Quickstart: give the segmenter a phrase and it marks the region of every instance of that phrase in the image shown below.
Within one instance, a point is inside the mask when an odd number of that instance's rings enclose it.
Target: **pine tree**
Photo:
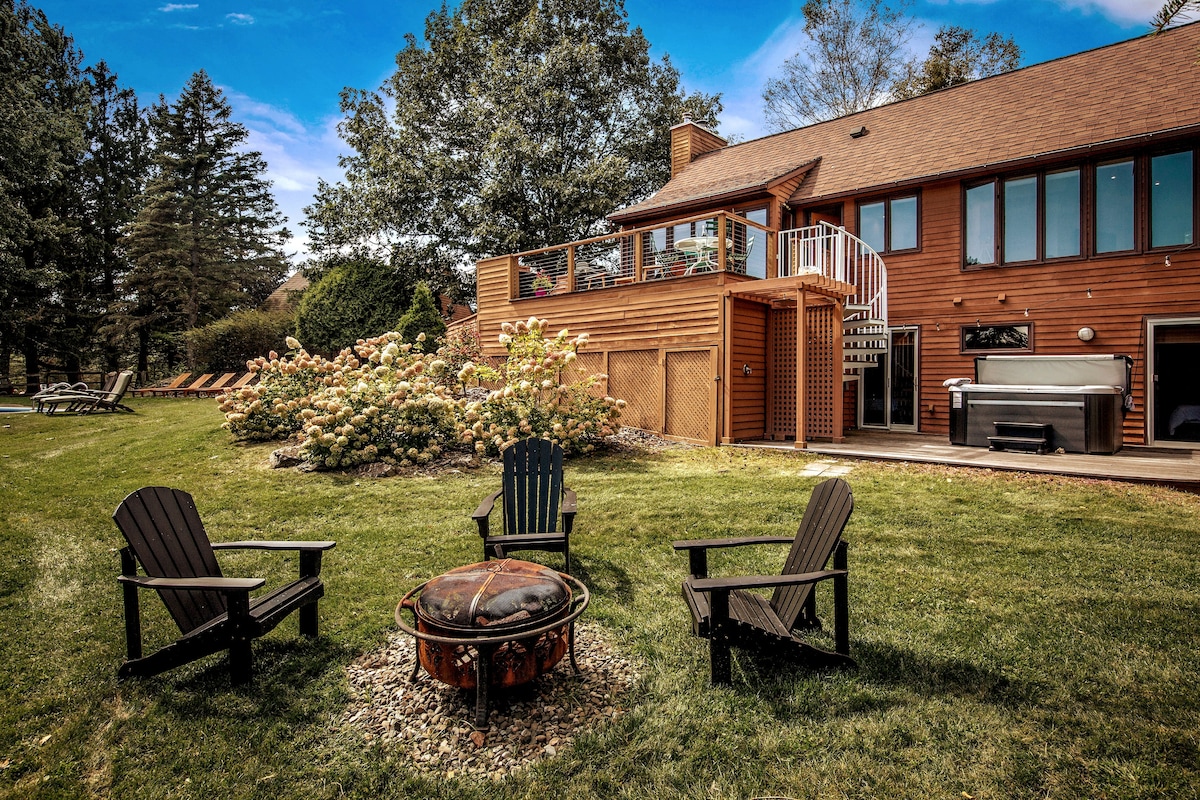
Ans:
[[[233,120],[231,107],[203,70],[194,74],[173,105],[161,100],[151,111],[153,175],[147,184],[142,204],[128,241],[136,264],[127,281],[127,291],[135,297],[134,315],[144,335],[146,331],[176,335],[194,329],[239,310],[256,307],[280,281],[288,269],[282,246],[288,235],[262,172],[267,168],[260,153],[243,150],[249,131]]]
[[[399,321],[397,331],[405,342],[416,343],[419,335],[424,333],[426,338],[424,348],[428,353],[436,349],[435,341],[445,334],[446,326],[429,286],[420,282],[415,288],[411,305]]]

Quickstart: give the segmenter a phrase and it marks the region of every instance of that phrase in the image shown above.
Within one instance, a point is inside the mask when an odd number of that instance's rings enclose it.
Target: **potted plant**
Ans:
[[[550,278],[543,273],[538,273],[535,278],[532,285],[536,296],[543,296],[547,294],[554,285]]]

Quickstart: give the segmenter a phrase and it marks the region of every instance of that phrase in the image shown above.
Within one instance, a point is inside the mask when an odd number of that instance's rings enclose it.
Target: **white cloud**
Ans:
[[[158,9],[161,12],[168,13],[176,11],[197,9],[200,5],[196,4],[184,4],[170,3]]]
[[[254,17],[248,14],[240,13],[228,13],[225,18],[235,24],[242,25],[252,25],[255,21]]]
[[[1148,23],[1163,5],[1163,0],[1055,0],[1056,4],[1065,9],[1077,9],[1087,12],[1094,12],[1120,23]]]

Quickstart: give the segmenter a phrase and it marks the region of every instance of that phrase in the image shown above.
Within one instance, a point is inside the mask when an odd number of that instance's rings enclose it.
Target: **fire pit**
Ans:
[[[582,613],[591,598],[587,589],[578,579],[534,563],[505,558],[461,567],[429,580],[407,593],[397,606],[395,617],[399,628],[417,638],[417,654],[410,680],[415,680],[421,667],[443,683],[476,691],[475,726],[487,727],[489,689],[507,688],[527,683],[555,666],[568,652],[575,672],[580,671],[574,655],[574,622]],[[415,625],[410,625],[402,615],[404,610],[411,612]]]

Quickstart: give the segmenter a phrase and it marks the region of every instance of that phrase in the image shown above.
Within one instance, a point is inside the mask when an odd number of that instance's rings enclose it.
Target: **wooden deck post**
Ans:
[[[807,360],[808,324],[806,309],[806,290],[801,288],[797,290],[796,357],[796,419],[794,448],[805,449],[807,440],[806,410],[807,406],[807,389],[806,384]]]
[[[839,444],[845,442],[844,431],[844,390],[845,384],[842,378],[844,370],[842,364],[844,359],[843,338],[844,299],[837,299],[834,304],[834,313],[831,322],[833,329],[833,338],[832,397],[833,401],[832,438],[832,443]]]

